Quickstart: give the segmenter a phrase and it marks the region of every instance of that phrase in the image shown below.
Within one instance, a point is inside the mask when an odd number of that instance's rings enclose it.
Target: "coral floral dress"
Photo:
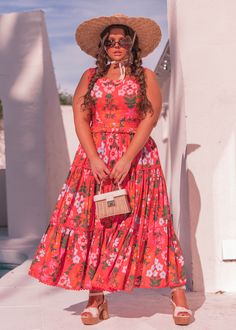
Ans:
[[[87,289],[93,289],[111,291],[123,290],[128,292],[135,288],[157,288],[178,286],[186,283],[183,257],[180,245],[174,231],[172,219],[165,180],[159,158],[158,149],[153,139],[149,137],[148,141],[132,162],[131,167],[121,186],[127,189],[132,212],[128,215],[116,216],[100,220],[96,217],[95,206],[93,199],[99,188],[92,173],[89,162],[83,147],[79,145],[65,181],[62,187],[48,225],[35,252],[28,274],[45,284],[74,290]],[[117,85],[116,81],[104,77],[97,80],[91,92],[95,103],[92,113],[91,131],[98,154],[110,170],[126,151],[136,131],[140,121],[137,110],[139,105],[139,85],[133,76],[126,76],[125,80]],[[115,189],[114,184],[111,179],[107,179],[103,187],[103,192]],[[89,71],[91,75],[95,72],[93,67]]]

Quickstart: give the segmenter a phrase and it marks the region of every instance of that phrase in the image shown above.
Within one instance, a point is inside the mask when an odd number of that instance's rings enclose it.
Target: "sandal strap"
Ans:
[[[94,293],[89,293],[89,296],[93,296],[104,295],[104,293],[102,292],[96,292]]]
[[[192,316],[192,312],[191,310],[184,307],[178,306],[176,306],[174,310],[174,316],[177,317],[179,313],[181,313],[185,312],[189,314],[191,316]]]
[[[92,317],[98,317],[99,313],[98,308],[96,307],[88,307],[84,309],[82,313],[82,314],[86,312],[87,312],[92,314]]]
[[[178,316],[179,313],[184,312],[188,313],[191,317],[192,316],[192,312],[191,310],[181,306],[177,306],[173,300],[171,299],[170,299],[172,303],[174,306],[174,315],[175,317]]]

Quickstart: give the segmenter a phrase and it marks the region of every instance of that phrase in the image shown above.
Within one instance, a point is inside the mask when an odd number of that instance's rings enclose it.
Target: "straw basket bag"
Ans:
[[[128,194],[126,189],[121,189],[120,185],[118,184],[119,189],[112,191],[104,193],[101,193],[102,187],[102,183],[101,181],[99,192],[97,195],[94,195],[94,200],[96,208],[96,213],[98,218],[100,219],[105,218],[111,216],[122,214],[129,213],[131,212],[131,208],[128,199]]]

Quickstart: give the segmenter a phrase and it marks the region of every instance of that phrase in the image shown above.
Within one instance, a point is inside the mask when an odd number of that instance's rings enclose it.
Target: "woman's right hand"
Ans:
[[[103,180],[107,178],[110,173],[109,169],[107,167],[102,159],[98,156],[96,156],[89,160],[92,171],[94,176],[97,183],[100,184],[101,180]]]

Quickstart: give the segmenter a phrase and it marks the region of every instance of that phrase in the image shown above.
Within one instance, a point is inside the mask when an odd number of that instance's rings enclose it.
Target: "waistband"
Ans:
[[[131,127],[113,126],[97,125],[95,126],[92,125],[90,128],[92,133],[104,132],[105,133],[126,133],[131,134],[131,133],[135,134],[137,129],[137,127]]]

